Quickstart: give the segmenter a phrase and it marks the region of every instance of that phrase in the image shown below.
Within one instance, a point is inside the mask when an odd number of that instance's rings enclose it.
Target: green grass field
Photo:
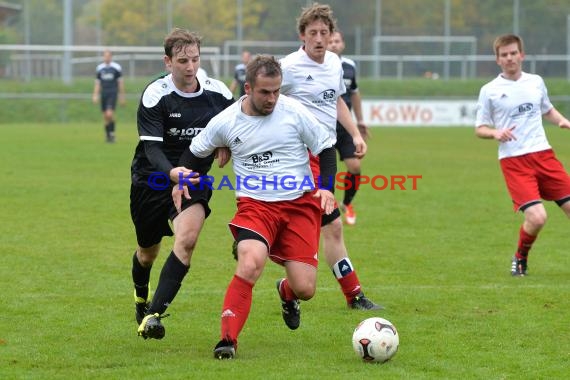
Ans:
[[[552,203],[547,205],[550,219],[531,253],[528,278],[511,278],[508,270],[522,216],[513,213],[497,163],[495,142],[476,139],[471,128],[376,128],[363,167],[363,175],[422,175],[416,190],[378,191],[366,186],[357,196],[358,225],[345,228],[345,239],[367,296],[387,307],[382,312],[349,311],[338,286],[323,260],[315,299],[302,303],[302,326],[294,332],[285,327],[273,282],[284,272],[271,262],[255,288],[251,315],[241,335],[237,360],[220,362],[212,359],[212,349],[219,337],[219,318],[223,297],[235,265],[229,251],[231,240],[226,224],[235,210],[233,193],[225,190],[214,193],[212,216],[207,221],[183,287],[168,311],[173,315],[164,321],[167,336],[161,341],[146,341],[136,336],[130,272],[131,258],[136,242],[129,212],[130,162],[137,138],[134,123],[118,123],[118,142],[112,146],[104,143],[101,123],[0,124],[1,199],[0,332],[0,379],[189,379],[567,379],[570,360],[570,238],[568,221]],[[361,363],[351,348],[351,335],[358,322],[375,315],[390,319],[400,331],[400,350],[392,361],[383,365]],[[561,160],[570,168],[570,133],[549,126],[548,134]],[[160,269],[171,247],[172,239],[166,239],[151,280],[155,285]]]

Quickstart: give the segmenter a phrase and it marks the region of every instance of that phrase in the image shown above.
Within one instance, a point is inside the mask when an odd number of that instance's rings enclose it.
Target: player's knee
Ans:
[[[139,248],[137,255],[138,260],[142,267],[148,267],[152,266],[158,255],[159,248],[155,248],[155,246],[148,248]]]
[[[543,228],[547,221],[547,215],[544,211],[543,213],[535,213],[526,216],[526,222],[530,224],[533,230],[539,231],[539,230]]]
[[[193,251],[196,245],[197,239],[197,233],[187,232],[189,233],[181,233],[178,235],[176,235],[175,242],[175,246],[177,249],[177,251],[181,250],[189,257],[191,257]]]
[[[312,298],[315,294],[316,287],[314,286],[306,285],[308,286],[304,286],[299,289],[297,289],[294,291],[299,300],[308,300]]]
[[[537,216],[535,220],[534,219],[534,224],[537,228],[541,229],[546,223],[547,219],[547,215],[545,214],[543,215]]]
[[[250,282],[255,283],[259,277],[260,277],[264,267],[264,263],[245,253],[239,255],[238,267],[236,273],[238,275],[246,280]]]

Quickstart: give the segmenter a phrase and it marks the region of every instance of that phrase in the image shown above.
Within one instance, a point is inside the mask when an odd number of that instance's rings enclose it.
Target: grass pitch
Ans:
[[[67,379],[71,378],[114,379],[148,378],[159,379],[349,379],[379,378],[426,379],[509,379],[566,378],[570,359],[570,267],[568,221],[554,204],[546,204],[550,219],[531,253],[528,278],[510,278],[510,257],[514,251],[521,216],[513,213],[496,158],[496,143],[475,138],[472,128],[376,128],[363,167],[363,175],[422,175],[415,190],[378,191],[364,185],[355,201],[359,224],[345,227],[345,240],[367,296],[387,307],[381,312],[348,311],[336,282],[322,259],[315,299],[302,303],[302,327],[292,332],[282,322],[274,282],[284,271],[270,261],[255,289],[251,315],[243,331],[236,360],[222,362],[212,359],[212,348],[218,340],[220,312],[225,289],[236,267],[230,253],[231,238],[226,225],[235,209],[232,191],[216,191],[212,202],[213,214],[207,221],[183,287],[169,310],[165,340],[148,342],[136,336],[130,272],[131,258],[136,242],[129,214],[129,166],[137,138],[134,123],[118,123],[118,143],[106,145],[100,123],[72,124],[0,124],[1,211],[0,320],[0,379]],[[400,350],[391,362],[380,366],[359,361],[351,348],[352,331],[360,320],[376,315],[393,321],[400,333]],[[550,126],[548,133],[561,161],[570,166],[570,134]],[[172,239],[166,239],[150,280],[154,284],[172,244]],[[212,172],[230,174],[229,168]]]

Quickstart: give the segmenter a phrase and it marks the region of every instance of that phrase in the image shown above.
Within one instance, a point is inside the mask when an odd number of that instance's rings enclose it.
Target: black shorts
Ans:
[[[336,132],[337,136],[337,141],[335,145],[336,150],[339,152],[340,160],[342,161],[347,158],[356,158],[355,154],[356,148],[353,142],[353,138],[352,137],[341,124],[337,122]]]
[[[137,185],[139,186],[131,185],[130,202],[131,217],[134,224],[137,238],[137,242],[140,247],[147,248],[160,243],[163,236],[174,236],[169,221],[174,219],[178,214],[172,201],[171,188],[163,190],[155,190],[147,186]],[[212,195],[212,190],[206,186],[205,189],[190,190],[191,200],[183,198],[182,207],[182,211],[194,204],[199,203],[204,207],[206,219],[211,212],[209,205],[209,201]]]
[[[323,227],[329,224],[335,220],[335,219],[340,217],[341,216],[340,211],[338,207],[336,207],[331,214],[328,215],[323,213],[321,216],[321,227]]]
[[[117,93],[102,93],[101,96],[101,109],[103,112],[109,109],[114,110],[115,110],[117,101]]]

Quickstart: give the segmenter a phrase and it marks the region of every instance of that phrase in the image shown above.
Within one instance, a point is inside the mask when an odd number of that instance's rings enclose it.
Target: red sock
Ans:
[[[530,235],[526,232],[522,226],[521,227],[519,233],[519,238],[517,251],[514,256],[518,259],[526,259],[531,248],[537,236]]]
[[[361,289],[360,283],[355,271],[354,270],[345,276],[337,279],[346,298],[349,303],[354,297],[360,293]]]
[[[279,291],[281,298],[285,301],[289,301],[296,300],[297,298],[296,294],[293,292],[289,285],[288,280],[286,278],[281,281]]]
[[[250,311],[252,300],[252,290],[255,285],[235,275],[228,286],[224,300],[221,321],[221,339],[230,340],[237,344],[237,338],[243,327],[248,317]]]

